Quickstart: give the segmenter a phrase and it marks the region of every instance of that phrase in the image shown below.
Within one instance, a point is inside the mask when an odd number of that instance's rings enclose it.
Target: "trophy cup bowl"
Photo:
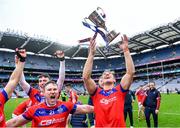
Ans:
[[[115,30],[113,30],[109,31],[106,26],[105,22],[105,18],[106,16],[102,8],[98,7],[96,7],[98,8],[94,11],[86,18],[84,20],[88,19],[97,27],[100,32],[98,32],[100,35],[101,33],[101,35],[108,44],[114,40],[120,33],[115,32]]]
[[[100,27],[106,30],[106,27],[105,22],[103,18],[97,11],[97,10],[93,11],[88,17],[88,19],[92,22],[98,27]],[[99,7],[96,9],[100,9],[100,7]]]

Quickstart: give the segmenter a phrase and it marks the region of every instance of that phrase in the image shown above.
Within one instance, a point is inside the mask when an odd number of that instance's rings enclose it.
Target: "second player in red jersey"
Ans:
[[[116,83],[115,77],[111,71],[105,71],[102,75],[102,88],[101,90],[98,86],[97,88],[95,81],[91,78],[91,75],[93,67],[93,61],[96,50],[96,44],[94,39],[91,39],[90,43],[89,54],[84,67],[83,74],[84,85],[85,85],[87,90],[92,97],[93,105],[94,105],[95,117],[95,126],[98,127],[125,127],[126,125],[124,119],[124,103],[126,92],[129,88],[133,80],[133,76],[135,71],[134,65],[128,47],[128,40],[126,36],[124,34],[124,38],[122,38],[122,43],[119,47],[123,50],[125,59],[126,71],[125,75],[122,78],[120,84],[115,87],[115,81]]]
[[[44,102],[44,96],[42,92],[43,88],[42,90],[43,85],[49,81],[51,79],[49,75],[47,74],[42,73],[42,74],[38,76],[38,83],[39,89],[34,88],[30,86],[31,85],[26,82],[24,74],[22,74],[21,79],[19,83],[20,83],[20,85],[27,94],[32,101],[32,105],[38,104],[42,102]],[[62,87],[64,82],[65,76],[65,67],[64,52],[58,50],[57,52],[56,50],[56,55],[59,59],[60,60],[59,77],[57,81],[58,87],[58,88],[60,91]]]

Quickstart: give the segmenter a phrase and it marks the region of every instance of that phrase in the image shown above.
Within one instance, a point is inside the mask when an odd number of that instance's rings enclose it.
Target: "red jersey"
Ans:
[[[138,102],[142,102],[143,98],[145,94],[145,91],[142,89],[138,89],[140,90],[137,90],[136,94]]]
[[[78,100],[78,96],[75,91],[71,90],[70,89],[69,101],[74,103],[76,103]],[[74,102],[73,101],[74,98]]]
[[[121,85],[119,85],[109,90],[104,90],[98,87],[94,95],[92,95],[92,99],[94,106],[95,120],[96,121],[95,126],[98,127],[126,127],[125,121],[124,118],[124,106],[125,96],[127,91],[122,89]]]
[[[2,90],[2,92],[0,92],[0,127],[5,127],[5,120],[4,109],[4,105],[8,99],[8,96],[5,90]]]
[[[41,103],[37,105],[35,105],[31,107],[22,115],[25,119],[30,120],[32,120],[32,127],[65,127],[66,125],[66,121],[69,114],[69,113],[73,114],[76,110],[77,106],[71,102],[67,102],[57,101],[57,103],[56,105],[52,107],[48,107],[45,102]]]
[[[32,105],[38,104],[45,101],[43,100],[45,99],[42,93],[37,89],[31,87],[28,93],[28,95],[32,102]]]
[[[17,106],[13,113],[13,114],[18,115],[22,114],[24,112],[31,106],[32,106],[32,101],[29,99],[28,99],[24,101]]]

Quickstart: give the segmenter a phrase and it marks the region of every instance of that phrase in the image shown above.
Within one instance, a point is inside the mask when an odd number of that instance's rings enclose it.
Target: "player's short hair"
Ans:
[[[50,78],[49,74],[45,73],[41,73],[43,74],[38,75],[38,79],[43,77],[47,78],[51,79]]]
[[[149,81],[149,85],[151,83],[155,85],[155,82],[153,81]]]
[[[72,84],[68,83],[64,85],[66,86],[64,87],[72,87]]]
[[[56,82],[52,80],[49,81],[43,85],[43,87],[44,89],[47,85],[52,84],[56,85],[57,86]]]

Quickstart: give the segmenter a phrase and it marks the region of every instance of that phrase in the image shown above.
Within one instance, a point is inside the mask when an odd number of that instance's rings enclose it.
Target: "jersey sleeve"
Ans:
[[[32,104],[36,103],[37,102],[41,102],[41,98],[39,90],[36,89],[31,87],[28,93],[29,98],[32,100]]]
[[[22,115],[26,120],[30,120],[30,122],[33,118],[33,117],[35,110],[35,106],[33,106],[31,107],[25,111]]]
[[[15,109],[13,113],[13,114],[18,115],[22,114],[24,111],[25,113],[25,111],[29,106],[28,107],[30,100],[29,99],[19,104]]]
[[[66,101],[66,106],[67,106],[70,112],[70,114],[73,114],[76,110],[77,109],[77,105],[73,103],[68,101],[67,103]]]
[[[2,104],[5,104],[8,100],[8,96],[5,90],[3,89],[0,93],[0,100]]]
[[[28,95],[31,99],[32,96],[33,98],[35,94],[36,95],[38,92],[38,90],[34,88],[31,87],[29,90]]]
[[[123,89],[121,84],[120,84],[116,86],[120,86],[121,93],[122,92],[126,94],[129,90],[130,89],[124,90],[126,89]]]
[[[156,101],[157,99],[157,104],[156,109],[159,110],[160,106],[161,99],[161,95],[159,91],[157,91],[157,96]]]

